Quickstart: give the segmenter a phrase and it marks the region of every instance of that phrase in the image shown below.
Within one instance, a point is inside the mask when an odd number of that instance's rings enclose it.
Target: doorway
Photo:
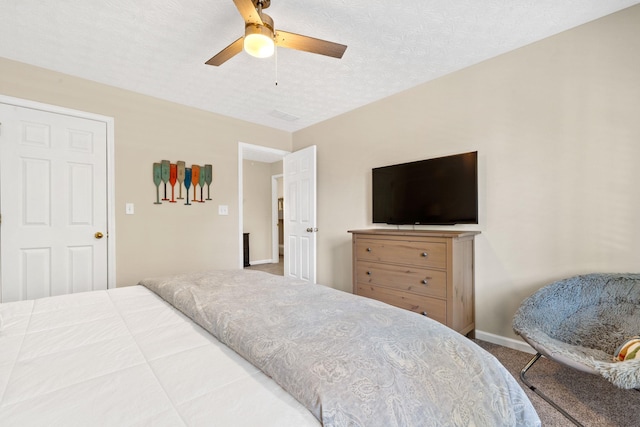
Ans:
[[[252,248],[250,231],[246,230],[244,220],[245,206],[244,164],[247,159],[270,157],[276,161],[282,160],[283,166],[284,248],[284,276],[294,278],[311,283],[315,283],[316,277],[317,211],[316,207],[317,159],[316,146],[312,145],[292,153],[280,150],[243,143],[239,143],[238,168],[239,195],[238,199],[239,223],[239,249],[238,260],[240,268],[244,268],[245,248],[245,239]],[[272,215],[260,213],[272,221],[276,220]],[[248,240],[245,233],[249,233]]]
[[[284,276],[284,221],[283,174],[279,173],[271,176],[271,236],[271,257],[270,262],[258,263],[254,263],[247,266],[245,263],[245,268],[254,270],[258,270],[281,276]],[[276,168],[282,169],[281,165],[277,165]]]
[[[272,148],[243,143],[239,143],[239,233],[241,240],[240,251],[242,255],[240,259],[241,268],[263,270],[279,275],[283,274],[283,260],[279,255],[279,241],[278,198],[282,196],[282,161],[289,152]],[[249,266],[245,265],[244,258],[248,251]],[[280,190],[277,188],[280,181]]]

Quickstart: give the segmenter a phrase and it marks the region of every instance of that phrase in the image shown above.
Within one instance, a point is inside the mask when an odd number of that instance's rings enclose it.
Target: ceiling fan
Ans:
[[[280,30],[276,31],[274,26],[273,19],[262,11],[270,6],[270,0],[233,0],[238,10],[245,21],[245,35],[232,43],[206,62],[207,65],[219,66],[243,50],[255,57],[264,58],[272,55],[276,46],[284,47],[337,58],[341,58],[347,46],[340,44]]]

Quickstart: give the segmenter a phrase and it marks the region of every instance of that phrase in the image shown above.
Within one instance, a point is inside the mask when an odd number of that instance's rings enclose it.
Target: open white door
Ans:
[[[285,155],[283,167],[284,183],[284,276],[293,277],[312,283],[316,283],[316,237],[317,230],[316,215],[316,145]]]
[[[0,301],[7,302],[91,290],[108,288],[107,201],[107,122],[0,103],[0,206],[2,210],[2,222],[0,230]]]

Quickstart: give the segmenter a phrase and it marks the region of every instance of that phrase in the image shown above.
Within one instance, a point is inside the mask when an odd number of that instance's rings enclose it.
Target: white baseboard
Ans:
[[[505,337],[481,331],[476,330],[475,335],[477,339],[499,345],[509,348],[527,353],[534,354],[536,353],[535,350],[523,341],[515,339]]]
[[[267,259],[263,260],[251,260],[250,263],[251,266],[256,265],[264,264],[268,264],[273,263],[273,260],[271,259]]]

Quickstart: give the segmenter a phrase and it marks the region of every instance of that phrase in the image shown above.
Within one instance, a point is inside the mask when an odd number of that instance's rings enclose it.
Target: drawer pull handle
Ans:
[[[367,275],[371,275],[373,273],[371,271],[367,271],[366,273]]]
[[[427,279],[423,279],[422,282],[422,284],[427,285],[428,285],[428,281]]]
[[[427,252],[423,252],[421,255],[421,256],[426,258],[427,256],[428,258],[428,254]]]
[[[371,252],[372,250],[369,246],[366,250],[367,252]]]

